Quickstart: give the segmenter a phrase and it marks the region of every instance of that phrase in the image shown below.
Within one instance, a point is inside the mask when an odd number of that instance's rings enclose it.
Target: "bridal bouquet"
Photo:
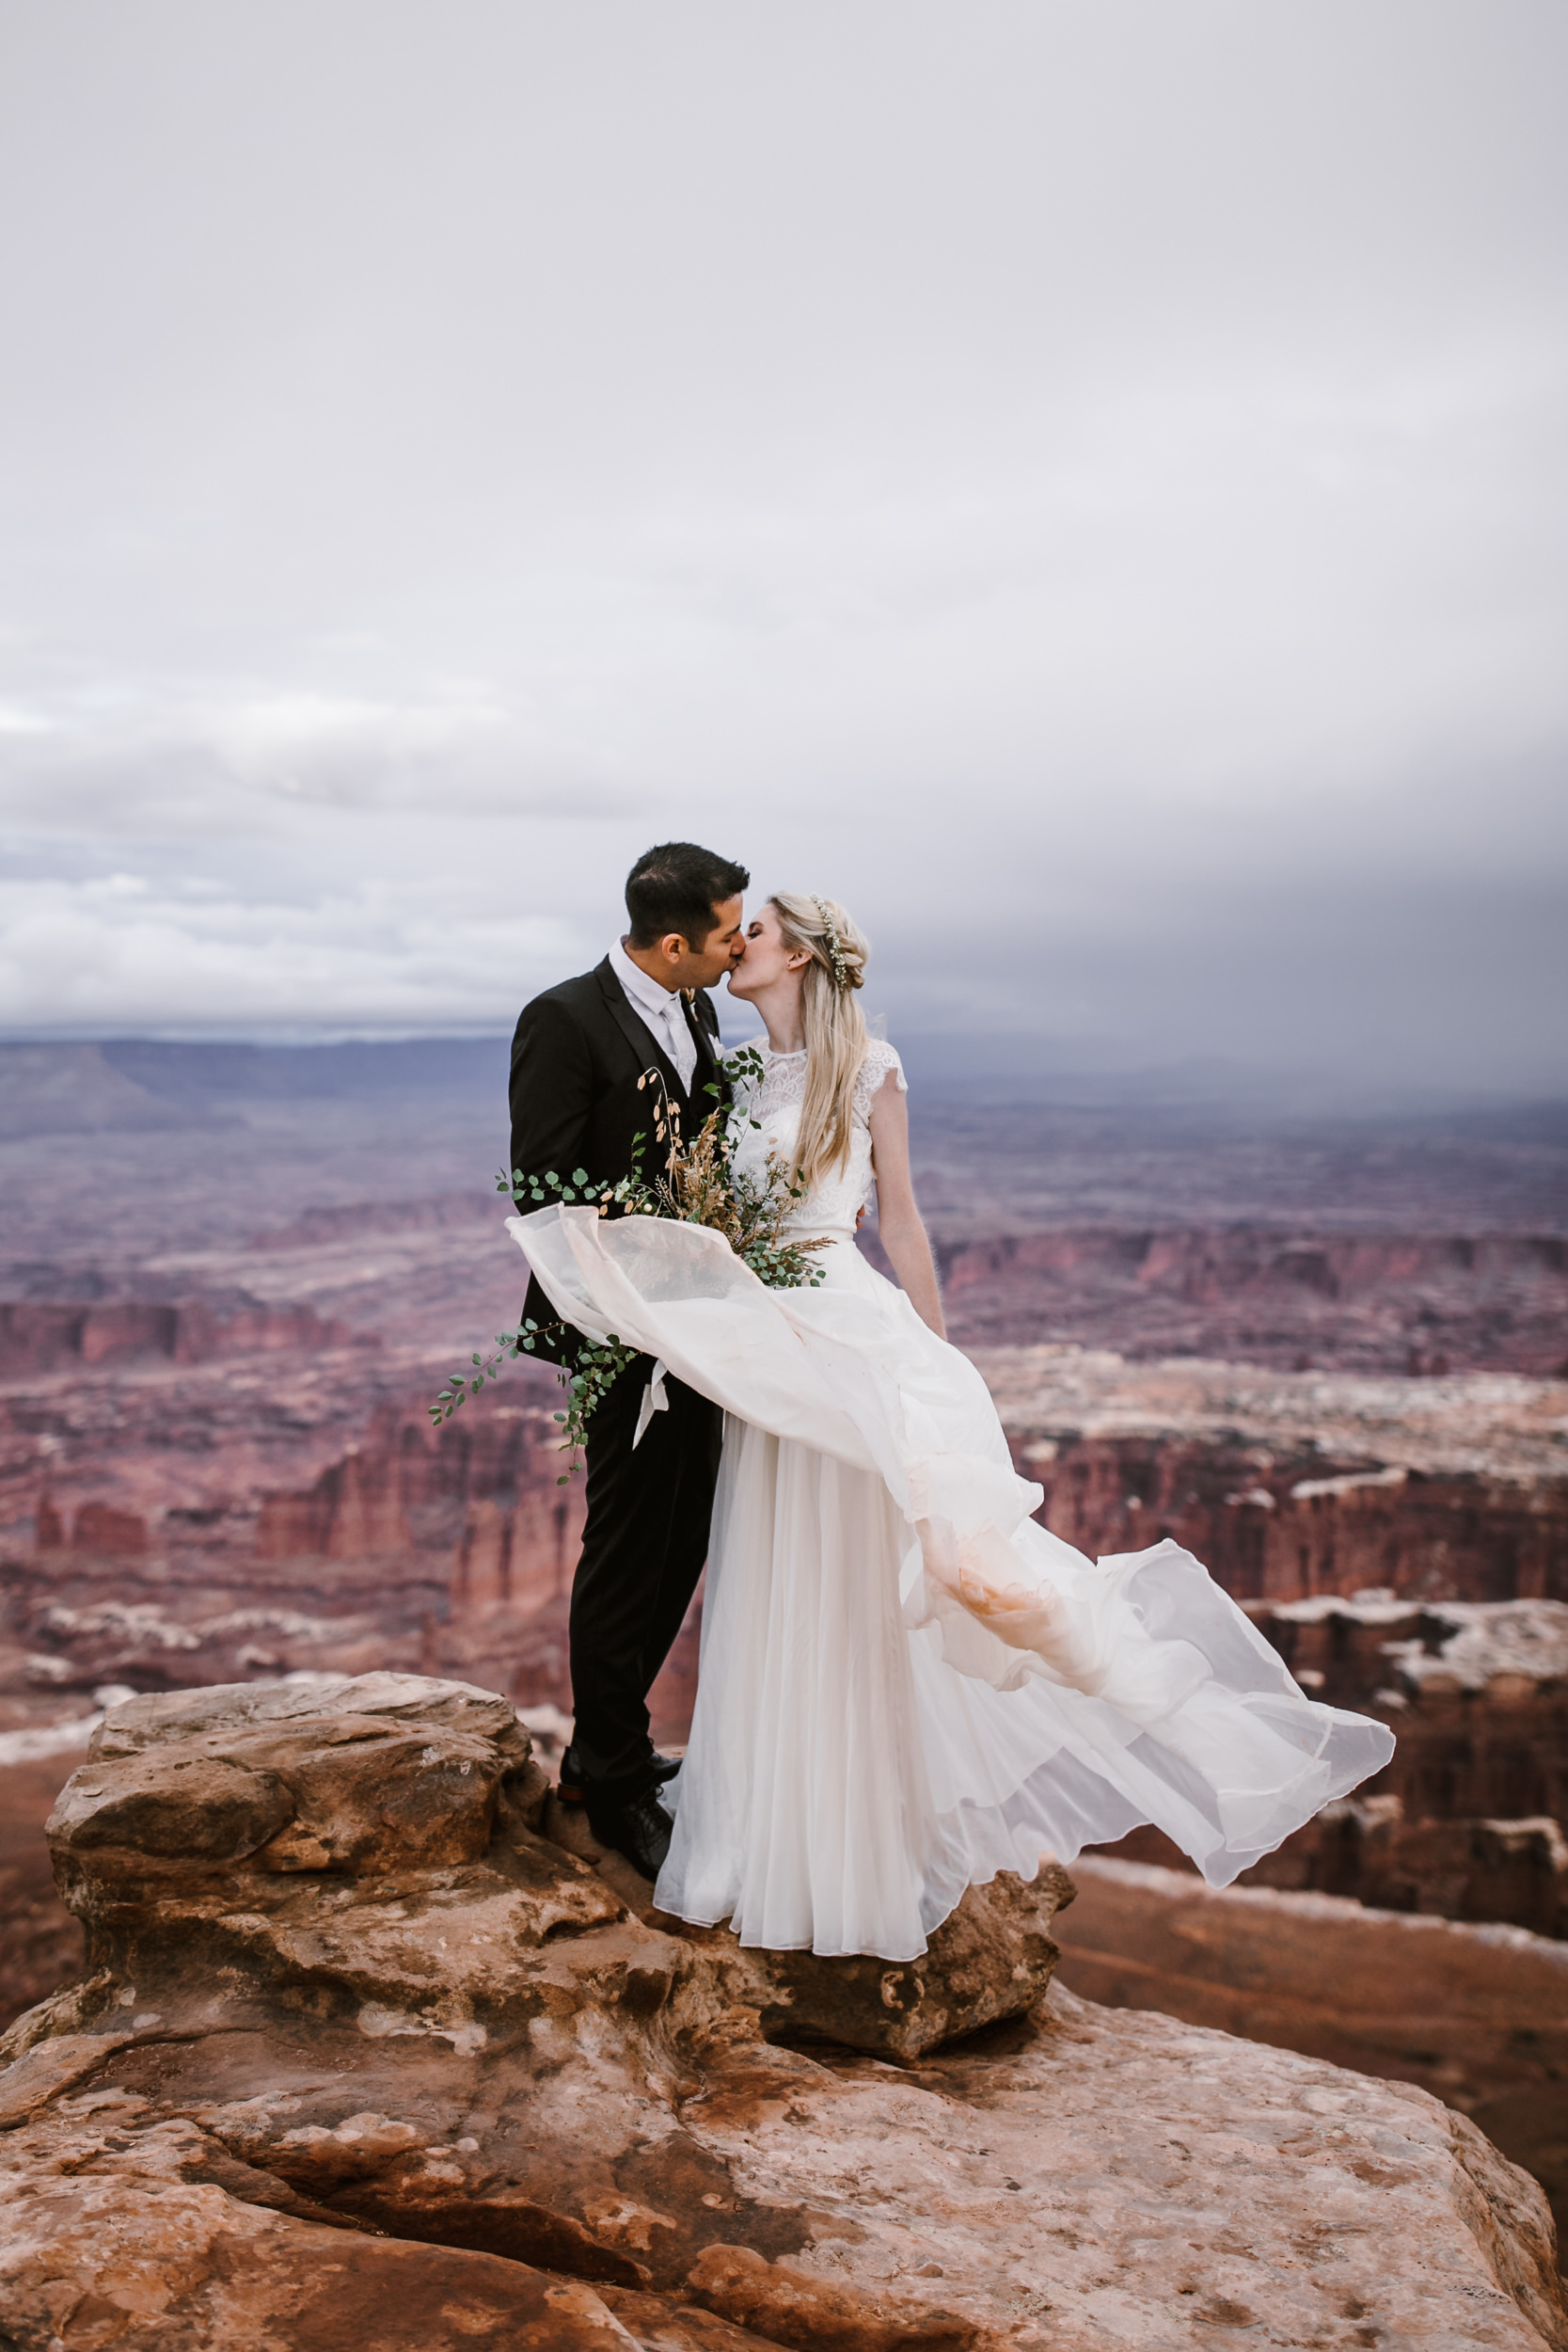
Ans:
[[[499,1175],[496,1188],[520,1205],[594,1205],[600,1215],[648,1216],[701,1225],[723,1234],[735,1254],[769,1288],[817,1286],[825,1279],[813,1255],[825,1242],[786,1240],[784,1228],[807,1188],[777,1154],[769,1152],[760,1179],[735,1166],[735,1120],[721,1102],[710,1112],[693,1141],[683,1140],[678,1107],[669,1098],[661,1073],[650,1068],[639,1080],[639,1089],[653,1088],[654,1141],[665,1149],[661,1173],[649,1180],[643,1173],[647,1134],[634,1137],[632,1174],[613,1184],[594,1185],[581,1168],[563,1179],[559,1173]],[[557,1368],[568,1398],[567,1410],[556,1413],[565,1449],[579,1454],[594,1409],[638,1351],[611,1333],[602,1344],[580,1339],[569,1361]],[[514,1330],[497,1335],[496,1353],[487,1359],[472,1355],[473,1370],[454,1374],[427,1410],[438,1425],[520,1353],[536,1353],[540,1340],[569,1328],[563,1322],[542,1325],[529,1317]],[[765,1068],[755,1048],[746,1048],[729,1057],[728,1070],[741,1083],[760,1083]],[[755,1130],[761,1122],[743,1110],[739,1114]]]

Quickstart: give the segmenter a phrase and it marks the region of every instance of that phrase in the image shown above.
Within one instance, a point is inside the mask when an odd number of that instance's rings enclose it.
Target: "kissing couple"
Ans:
[[[812,1249],[809,1285],[768,1288],[712,1227],[557,1201],[507,1221],[531,1269],[524,1317],[565,1328],[566,1344],[634,1348],[586,1423],[586,1522],[569,1612],[575,1726],[561,1782],[586,1804],[593,1832],[653,1881],[658,1908],[702,1926],[727,1920],[743,1945],[911,1961],[969,1886],[1157,1823],[1221,1886],[1387,1761],[1394,1743],[1384,1724],[1314,1702],[1202,1564],[1172,1541],[1093,1562],[1037,1523],[1042,1490],[1018,1474],[985,1382],[944,1335],[937,1275],[911,1184],[904,1069],[894,1047],[869,1036],[859,1002],[871,949],[834,898],[777,890],[746,916],[747,869],[691,843],[664,843],[639,859],[625,886],[628,928],[594,971],[546,991],[522,1011],[512,1050],[512,1169],[582,1172],[594,1191],[632,1183],[653,1122],[650,1080],[688,1138],[721,1105],[736,1179],[790,1181],[785,1237]],[[689,1743],[679,1766],[653,1749],[647,1700],[706,1563],[698,1690]],[[727,1055],[709,992],[721,982],[761,1023],[755,1037]],[[855,1242],[871,1200],[896,1284],[875,1271]]]

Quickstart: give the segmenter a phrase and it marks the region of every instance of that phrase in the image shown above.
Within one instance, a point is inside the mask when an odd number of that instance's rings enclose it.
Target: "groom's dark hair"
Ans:
[[[692,843],[674,842],[655,846],[637,860],[627,879],[625,896],[630,925],[630,945],[646,949],[670,933],[679,933],[692,949],[700,949],[715,927],[715,905],[744,892],[751,879],[747,868]]]

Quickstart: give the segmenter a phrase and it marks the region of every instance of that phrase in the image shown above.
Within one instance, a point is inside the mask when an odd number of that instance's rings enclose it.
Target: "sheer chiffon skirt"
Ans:
[[[913,1957],[951,1900],[927,1918],[925,1895],[938,1847],[910,1645],[899,1605],[898,1559],[905,1530],[881,1481],[799,1443],[728,1419],[705,1597],[698,1697],[686,1760],[673,1789],[676,1834],[657,1890],[659,1906],[704,1924],[728,1919],[742,1942],[768,1948]]]
[[[768,1292],[712,1233],[650,1219],[606,1223],[567,1208],[508,1222],[559,1311],[593,1336],[629,1339],[726,1408],[724,1449],[709,1553],[697,1703],[686,1763],[670,1790],[675,1833],[656,1893],[660,1907],[704,1925],[728,1919],[745,1945],[913,1959],[969,1884],[1117,1838],[1140,1822],[1155,1822],[1220,1886],[1386,1761],[1394,1744],[1386,1725],[1313,1702],[1202,1565],[1172,1542],[1093,1563],[1033,1520],[1041,1491],[1017,1475],[984,1383],[967,1359],[935,1337],[845,1236],[829,1252],[822,1290]]]

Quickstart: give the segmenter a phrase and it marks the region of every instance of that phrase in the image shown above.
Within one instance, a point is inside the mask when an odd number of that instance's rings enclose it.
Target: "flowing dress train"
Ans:
[[[728,1919],[744,1945],[911,1960],[969,1885],[1007,1868],[1033,1877],[1043,1850],[1062,1860],[1152,1821],[1221,1886],[1387,1761],[1394,1740],[1384,1724],[1314,1702],[1202,1564],[1172,1541],[1092,1562],[1033,1519],[1042,1490],[1018,1475],[985,1383],[964,1355],[937,1338],[855,1247],[855,1217],[871,1186],[870,1107],[877,1088],[901,1069],[893,1048],[874,1041],[857,1085],[851,1164],[803,1201],[791,1231],[828,1238],[821,1288],[766,1289],[713,1231],[655,1218],[600,1220],[594,1210],[554,1206],[507,1223],[559,1312],[592,1338],[629,1341],[663,1367],[723,1406],[727,1420],[708,1559],[697,1703],[686,1762],[665,1795],[675,1806],[675,1835],[656,1891],[660,1908],[704,1925]],[[746,1103],[737,1154],[744,1165],[792,1151],[804,1089],[804,1057],[763,1054],[766,1075]]]

